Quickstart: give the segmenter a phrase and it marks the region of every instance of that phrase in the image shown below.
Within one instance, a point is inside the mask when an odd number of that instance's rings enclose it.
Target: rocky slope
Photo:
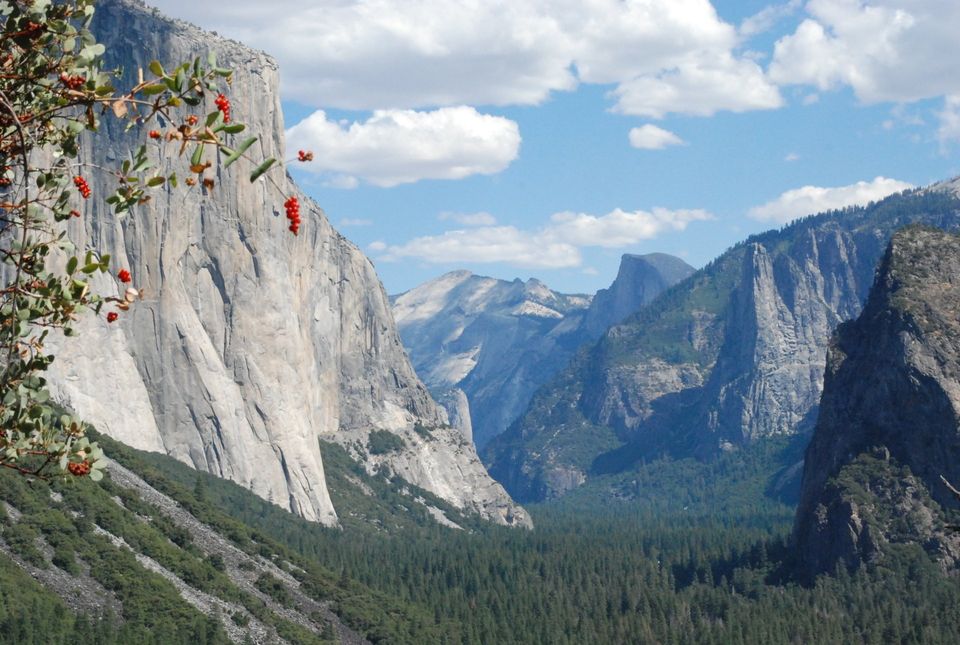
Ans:
[[[955,187],[946,184],[935,189],[893,196],[877,204],[805,218],[785,228],[752,237],[733,248],[622,324],[613,327],[535,397],[525,416],[488,448],[487,462],[495,476],[519,499],[540,499],[560,495],[595,473],[622,471],[637,461],[663,455],[708,457],[764,437],[805,432],[811,429],[822,387],[827,341],[837,324],[858,315],[873,279],[874,269],[893,231],[915,221],[951,229],[960,225]]]
[[[136,451],[106,437],[100,438],[111,458],[102,482],[33,482],[7,469],[0,473],[0,597],[21,596],[25,590],[46,599],[42,606],[28,607],[30,624],[39,629],[50,624],[49,612],[54,611],[58,620],[92,626],[97,635],[91,642],[120,643],[163,642],[298,644],[412,642],[410,633],[420,633],[423,642],[440,642],[429,624],[421,620],[423,609],[353,580],[355,572],[331,570],[329,556],[317,555],[318,544],[332,549],[346,534],[357,540],[401,527],[407,540],[436,535],[436,522],[467,530],[484,530],[486,522],[474,515],[461,513],[435,496],[395,477],[369,475],[338,446],[327,446],[325,463],[332,497],[341,508],[342,529],[325,530],[285,512],[231,482],[193,470],[166,455]],[[6,606],[0,642],[74,642],[83,636],[35,638],[4,630],[11,607]]]
[[[960,482],[960,237],[934,229],[911,227],[896,234],[885,254],[865,308],[858,319],[841,325],[832,339],[828,354],[824,390],[814,436],[807,450],[795,534],[804,571],[811,574],[833,570],[839,561],[852,566],[882,557],[895,543],[918,542],[947,568],[960,564],[960,534],[946,527],[945,509],[958,509],[958,501],[939,478]]]
[[[411,368],[392,320],[388,299],[368,258],[333,229],[321,210],[279,170],[272,175],[277,185],[261,180],[251,185],[240,163],[221,175],[209,195],[198,189],[161,194],[123,219],[116,218],[102,201],[91,200],[82,217],[69,225],[69,236],[80,249],[96,248],[112,255],[114,266],[128,268],[146,298],[116,324],[90,319],[82,327],[83,343],[64,343],[54,367],[54,386],[59,399],[108,434],[138,448],[164,452],[192,466],[232,480],[307,519],[333,525],[338,519],[326,489],[319,437],[363,447],[371,431],[382,430],[402,436],[402,448],[380,459],[413,482],[459,506],[504,523],[507,516],[526,524],[526,516],[487,475],[471,447],[464,446]],[[235,117],[261,138],[251,151],[256,158],[285,157],[277,66],[270,57],[180,22],[170,21],[133,0],[105,0],[99,4],[93,28],[108,49],[108,65],[121,65],[126,73],[122,88],[155,57],[167,66],[215,51],[219,64],[235,70],[229,92]],[[87,162],[111,166],[146,138],[145,128],[131,129],[105,118],[105,130],[85,146]],[[282,204],[292,194],[300,198],[303,222],[299,237],[287,233]],[[90,175],[94,194],[109,194],[105,175]],[[114,294],[120,285],[103,278],[96,287]],[[151,155],[170,157],[174,151],[152,144]],[[413,430],[418,426],[434,429],[429,442]]]
[[[536,279],[509,282],[458,271],[447,274],[393,298],[393,309],[402,339],[421,378],[439,398],[450,402],[447,412],[471,421],[473,439],[479,448],[501,433],[526,409],[534,392],[567,364],[576,349],[637,310],[668,287],[694,271],[680,259],[664,254],[624,255],[618,276],[609,289],[601,290],[593,302],[588,296],[560,294]],[[469,401],[469,417],[464,416],[463,397]]]

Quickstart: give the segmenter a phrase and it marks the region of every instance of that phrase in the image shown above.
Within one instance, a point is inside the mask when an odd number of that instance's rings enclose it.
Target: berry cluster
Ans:
[[[231,117],[231,108],[229,99],[224,94],[220,94],[215,98],[215,103],[217,107],[223,114],[224,123],[230,123]]]
[[[81,90],[86,83],[86,79],[84,77],[77,75],[71,76],[65,73],[60,73],[60,80],[69,90]]]
[[[199,120],[197,116],[195,115],[189,115],[186,119],[186,123],[190,126],[196,126]]]
[[[75,476],[85,476],[89,474],[91,470],[91,466],[89,461],[85,460],[82,462],[72,462],[68,464],[67,468],[70,473]]]
[[[309,151],[299,150],[298,153],[298,161],[302,162],[306,162],[313,161],[314,157],[313,152]]]
[[[284,202],[284,204],[286,211],[286,216],[290,222],[289,230],[295,235],[297,235],[301,221],[300,216],[300,206],[297,197],[293,196]]]
[[[83,177],[78,175],[74,178],[73,182],[81,194],[84,199],[88,199],[91,194],[91,190],[87,182]]]
[[[127,269],[123,269],[118,272],[118,278],[121,282],[126,284],[131,282],[131,274]]]
[[[161,133],[157,130],[150,130],[148,134],[149,138],[154,139],[160,139],[161,137]]]
[[[112,311],[107,314],[106,318],[108,323],[112,323],[116,321],[119,317],[119,313],[115,312]]]

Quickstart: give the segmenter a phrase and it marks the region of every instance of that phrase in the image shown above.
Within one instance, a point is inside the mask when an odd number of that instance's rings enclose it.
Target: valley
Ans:
[[[0,256],[2,267],[0,433],[0,644],[274,644],[291,645],[948,643],[960,642],[960,443],[960,177],[919,186],[881,177],[843,189],[798,188],[743,214],[675,206],[630,210],[611,205],[627,166],[638,194],[657,189],[646,161],[619,165],[607,180],[565,193],[598,151],[572,145],[546,195],[513,187],[504,167],[547,162],[544,134],[524,119],[535,110],[562,109],[583,84],[590,101],[618,99],[605,118],[626,119],[634,85],[655,82],[639,72],[610,86],[620,49],[590,58],[596,23],[539,6],[554,21],[520,38],[528,54],[561,26],[578,53],[559,68],[569,78],[535,100],[484,99],[497,113],[480,114],[446,82],[426,103],[383,97],[392,84],[378,80],[376,105],[354,96],[307,115],[305,73],[252,46],[172,17],[139,0],[77,0],[77,5],[12,0],[0,3],[6,51],[29,57],[44,43],[68,39],[61,61],[78,49],[76,70],[27,80],[74,111],[63,117],[67,143],[49,150],[52,125],[34,130],[35,160],[26,151],[34,112],[4,116],[7,94],[23,79],[0,59]],[[333,74],[342,58],[358,80],[387,64],[363,62],[381,50],[403,56],[411,10],[343,1],[293,15],[318,35],[327,23],[353,25],[348,35],[310,41]],[[630,154],[687,154],[699,144],[648,123],[629,130]],[[473,23],[453,40],[416,40],[423,76],[397,78],[397,85],[431,82]],[[432,198],[455,199],[440,183],[458,181],[470,199],[500,203],[517,221],[474,208],[426,214]],[[717,32],[740,43],[809,7],[792,4]],[[708,58],[757,68],[764,83],[788,72],[737,46]],[[402,213],[414,203],[425,223],[368,219],[374,194]],[[702,74],[692,116],[747,112],[740,103],[709,107]],[[108,68],[116,84],[170,100],[108,97],[115,89],[97,85]],[[151,189],[124,211],[104,197],[142,184]],[[42,233],[51,236],[43,270],[21,250]],[[606,216],[554,205],[553,193],[607,209]],[[249,38],[258,6],[239,5],[233,19]],[[705,185],[732,165],[725,157],[710,168],[691,164]],[[446,9],[417,26],[436,30],[466,8]],[[535,226],[520,213],[541,201],[554,212]],[[485,49],[454,69],[458,80],[490,58]],[[685,58],[660,70],[657,84],[687,72]],[[65,187],[53,204],[28,199],[59,182]],[[352,190],[357,210],[324,211]],[[694,180],[663,203],[704,193]],[[734,234],[735,242],[711,260],[696,259]],[[638,114],[660,121],[673,112],[654,104]],[[864,132],[901,128],[899,113]],[[206,60],[211,77],[184,88]],[[569,136],[544,116],[548,139]],[[745,181],[722,188],[745,195],[757,188]],[[166,174],[165,164],[181,162],[190,175]],[[671,24],[648,3],[659,30]],[[812,111],[819,99],[789,96]],[[778,40],[771,55],[780,56],[793,41]],[[799,153],[775,157],[798,168]]]

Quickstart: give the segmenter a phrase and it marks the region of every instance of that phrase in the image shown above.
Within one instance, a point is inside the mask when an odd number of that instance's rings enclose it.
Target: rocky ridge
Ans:
[[[757,235],[736,246],[623,323],[613,327],[536,396],[524,417],[488,447],[485,458],[493,474],[521,501],[556,497],[594,474],[623,471],[638,460],[667,455],[706,458],[770,436],[810,432],[823,384],[827,340],[838,323],[858,315],[873,279],[874,270],[892,233],[914,221],[951,229],[960,225],[960,203],[948,183],[927,190],[892,196],[876,204],[804,218],[780,230]]]
[[[96,248],[111,254],[113,266],[129,268],[146,299],[112,326],[102,319],[87,319],[80,329],[85,343],[65,343],[58,349],[51,382],[58,399],[108,434],[138,448],[167,453],[192,466],[238,482],[260,496],[310,520],[334,525],[338,519],[326,488],[319,437],[362,446],[371,431],[384,430],[401,436],[404,447],[382,460],[416,484],[461,507],[503,523],[508,516],[528,525],[527,516],[485,472],[471,447],[459,447],[459,438],[410,366],[393,323],[388,300],[370,261],[331,226],[321,209],[278,170],[272,175],[278,186],[262,180],[250,185],[239,163],[217,179],[213,191],[162,192],[126,218],[116,218],[102,201],[90,200],[81,218],[69,223],[68,235],[79,249]],[[235,116],[261,138],[249,151],[256,157],[285,157],[277,64],[266,55],[163,16],[133,0],[105,0],[99,4],[93,28],[108,52],[107,64],[125,69],[124,86],[155,57],[167,66],[215,51],[219,64],[234,70],[230,94]],[[146,139],[146,130],[104,120],[106,127],[84,146],[86,162],[110,166]],[[281,204],[292,194],[300,199],[303,222],[299,237],[287,232]],[[107,194],[107,177],[90,175],[94,194]],[[116,293],[120,285],[102,277],[94,286],[106,294]],[[413,430],[417,426],[432,428],[434,441],[428,442]]]
[[[960,482],[960,236],[933,229],[912,227],[895,234],[885,255],[865,308],[857,320],[842,324],[830,342],[823,395],[815,431],[806,453],[800,503],[795,523],[795,537],[804,572],[812,574],[833,570],[840,562],[853,566],[878,560],[896,544],[918,543],[949,569],[960,563],[960,534],[949,528],[945,510],[955,511],[960,504],[940,478]]]
[[[447,412],[471,423],[473,438],[479,448],[504,431],[526,408],[535,391],[567,364],[576,350],[586,342],[595,339],[611,325],[620,322],[674,283],[690,275],[694,270],[681,260],[667,254],[624,255],[617,278],[608,289],[602,290],[594,297],[556,293],[537,279],[507,281],[475,275],[466,271],[451,272],[392,298],[394,312],[402,338],[417,372],[440,401],[449,401]],[[464,414],[464,395],[469,403],[469,416]]]

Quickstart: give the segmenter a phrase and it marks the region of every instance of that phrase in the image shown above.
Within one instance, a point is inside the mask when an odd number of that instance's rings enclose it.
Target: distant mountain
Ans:
[[[884,257],[866,305],[858,320],[842,324],[831,341],[819,417],[806,457],[795,534],[804,571],[809,574],[832,571],[840,561],[852,566],[880,559],[897,544],[917,543],[948,568],[960,565],[960,534],[949,527],[944,508],[957,510],[960,504],[939,477],[960,484],[960,237],[934,229],[911,227],[895,235]]]
[[[598,291],[584,317],[581,327],[582,335],[587,339],[593,340],[601,336],[610,327],[621,322],[657,297],[668,288],[693,274],[695,270],[689,264],[677,257],[661,253],[642,255],[625,254],[622,257],[618,275],[609,288]]]
[[[613,327],[590,349],[581,353],[552,382],[537,393],[525,415],[486,448],[485,461],[512,494],[526,501],[555,497],[583,483],[591,474],[618,472],[661,455],[710,457],[765,437],[811,431],[823,383],[827,341],[836,325],[858,315],[874,277],[874,270],[894,230],[915,221],[948,229],[960,226],[960,207],[953,184],[942,184],[931,189],[892,196],[876,204],[804,218],[780,230],[754,236],[725,253],[621,324]]]
[[[592,303],[589,296],[560,294],[536,279],[507,281],[474,275],[466,271],[451,272],[392,298],[394,318],[417,373],[441,403],[448,402],[448,414],[471,422],[473,440],[480,447],[505,430],[526,408],[534,391],[564,367],[576,349],[648,302],[673,283],[694,271],[681,260],[661,253],[644,256],[624,255],[617,280],[607,289],[600,292]],[[463,398],[457,391],[464,393],[470,405],[467,417]]]

